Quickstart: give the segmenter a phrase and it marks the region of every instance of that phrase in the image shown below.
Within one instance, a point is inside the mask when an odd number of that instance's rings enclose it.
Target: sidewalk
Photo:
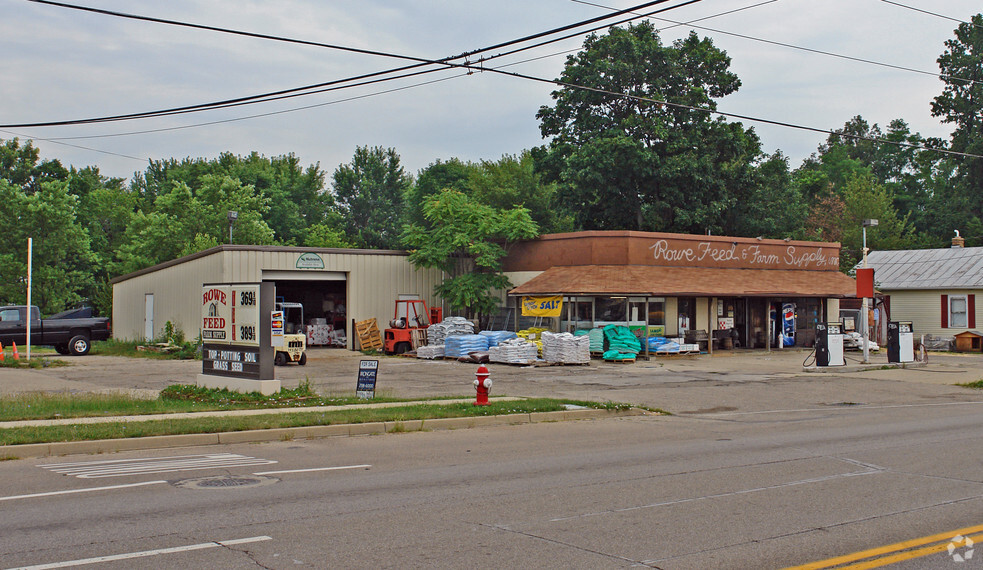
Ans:
[[[568,410],[563,411],[468,417],[326,425],[214,433],[173,435],[132,438],[14,445],[0,446],[0,459],[20,459],[79,454],[96,454],[175,447],[253,443],[334,437],[346,437],[401,432],[458,429],[591,419],[645,415],[651,413],[640,409],[617,411],[570,406]],[[261,410],[246,410],[90,418],[74,418],[12,422],[0,422],[0,428],[119,422],[185,418],[327,411],[350,409],[380,408],[429,403],[469,403],[474,399],[461,399],[298,408],[285,408]],[[514,401],[522,398],[489,398],[494,401]]]

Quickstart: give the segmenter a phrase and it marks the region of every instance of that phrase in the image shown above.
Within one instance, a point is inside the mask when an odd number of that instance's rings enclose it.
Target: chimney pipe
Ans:
[[[952,248],[961,248],[965,247],[965,239],[960,236],[959,230],[954,230],[955,236],[952,238],[951,245]]]

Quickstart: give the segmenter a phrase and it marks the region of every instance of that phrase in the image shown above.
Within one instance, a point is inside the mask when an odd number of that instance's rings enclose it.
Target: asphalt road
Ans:
[[[980,378],[979,360],[962,357],[937,358],[929,369],[824,375],[800,374],[794,353],[583,367],[528,369],[493,368],[497,388],[510,395],[552,394],[644,403],[669,409],[674,415],[167,450],[0,462],[0,568],[93,561],[101,568],[477,567],[482,568],[782,568],[878,548],[878,556],[895,556],[897,568],[969,568],[983,566],[983,555],[957,563],[944,548],[950,539],[935,540],[936,551],[921,557],[887,545],[983,525],[983,394],[949,384]],[[463,365],[384,359],[380,378],[402,396],[420,392],[464,394],[457,379],[471,369]],[[164,373],[149,380],[57,368],[45,382],[139,389],[167,380]],[[344,367],[358,361],[353,355],[348,363],[306,368],[318,388],[329,390],[355,383]],[[13,376],[0,374],[0,386],[13,386]]]
[[[0,463],[0,566],[10,568],[138,553],[141,557],[101,563],[104,568],[482,567],[579,568],[781,568],[983,523],[983,473],[980,469],[983,403],[927,403],[908,406],[845,406],[826,409],[640,417],[441,432],[420,432],[363,437],[15,461]],[[909,568],[937,568],[951,559],[909,560]],[[217,487],[191,488],[189,480],[217,476]],[[253,540],[220,547],[219,541]]]

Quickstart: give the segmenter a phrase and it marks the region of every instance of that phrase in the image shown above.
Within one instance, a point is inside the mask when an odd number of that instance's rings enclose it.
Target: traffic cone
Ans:
[[[5,351],[3,347],[2,343],[0,343],[0,362],[4,362],[5,360]]]
[[[11,344],[13,344],[13,359],[19,361],[19,354],[17,346],[15,342]]]

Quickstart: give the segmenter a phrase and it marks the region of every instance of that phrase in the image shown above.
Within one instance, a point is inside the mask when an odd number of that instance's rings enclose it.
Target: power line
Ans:
[[[470,75],[473,71],[467,73],[440,79],[348,98],[272,112],[256,114],[234,118],[180,126],[110,134],[67,137],[58,137],[52,140],[73,140],[116,137],[179,130],[271,116],[346,102],[435,83]],[[369,85],[386,81],[411,77],[445,69],[431,69],[387,78],[305,92],[295,96],[323,93],[346,88]],[[554,40],[486,57],[477,62],[483,66],[484,62],[534,48],[545,44],[569,39],[569,35]],[[700,21],[757,7],[779,1],[777,0],[767,0],[756,4],[700,18],[693,21]],[[577,48],[513,62],[499,67],[508,67],[576,51],[581,48]],[[672,6],[640,16],[648,16],[678,7]],[[288,97],[276,96],[254,102],[268,102]],[[217,109],[238,105],[224,105],[211,108]],[[587,31],[592,32],[601,28],[595,28]],[[348,80],[338,80],[343,82]]]
[[[503,71],[499,68],[483,67],[484,61],[503,56],[500,54],[479,60],[479,64],[453,64],[448,61],[428,60],[436,64],[464,68],[475,71],[484,71],[564,87],[589,91],[609,95],[699,112],[704,112],[730,118],[819,133],[884,144],[889,144],[917,150],[932,151],[950,155],[974,158],[983,158],[983,155],[970,154],[943,149],[931,148],[927,146],[836,132],[828,129],[824,129],[780,121],[702,108],[645,97],[608,91],[602,89],[585,86],[518,73]],[[511,42],[505,42],[489,48],[467,52],[472,55],[500,47],[514,44],[524,40],[515,40]],[[609,14],[608,18],[627,13],[634,13],[635,7]],[[658,0],[641,5],[650,6],[662,3],[668,0]],[[550,33],[546,32],[529,36],[523,39],[542,37]],[[565,30],[580,26],[572,24],[554,30]],[[45,0],[28,0],[34,2],[61,5]],[[593,23],[607,18],[599,17],[587,21]],[[691,0],[681,5],[691,4],[700,0]],[[383,74],[388,72],[379,72],[360,77]],[[457,55],[446,60],[462,57]],[[636,17],[647,17],[647,15],[639,15]],[[410,56],[399,56],[406,59]],[[148,116],[154,116],[152,111]],[[668,9],[680,7],[674,6]],[[348,80],[338,80],[343,82]]]
[[[981,27],[974,23],[947,16],[933,12],[903,4],[889,0],[881,0],[882,2],[903,8],[914,11],[919,12],[936,17],[948,20],[962,24],[967,24],[976,27]]]
[[[147,118],[233,106],[248,103],[279,99],[283,95],[295,94],[302,95],[307,91],[341,83],[403,71],[428,65],[439,65],[480,70],[478,66],[471,65],[466,59],[484,52],[525,42],[614,18],[638,10],[665,3],[670,0],[652,0],[624,10],[619,10],[607,15],[592,18],[483,48],[436,60],[362,49],[254,33],[111,11],[46,0],[27,0],[36,3],[129,19],[141,20],[271,40],[315,46],[414,61],[413,65],[335,81],[221,101],[146,112],[116,115],[84,119],[0,125],[7,128],[31,128],[53,126],[65,126]],[[695,3],[702,0],[689,0],[682,5]],[[461,58],[466,60],[464,64],[452,62]]]
[[[89,151],[126,158],[142,162],[149,162],[148,158],[142,158],[124,154],[73,144],[62,142],[58,139],[34,137],[6,130],[0,129],[0,132],[6,133],[13,136],[33,140],[38,140]]]
[[[970,85],[978,83],[978,81],[944,74],[938,72],[926,71],[899,65],[893,64],[811,48],[776,41],[718,29],[694,25],[690,22],[680,22],[669,19],[650,16],[644,16],[649,18],[671,23],[677,26],[690,26],[697,29],[763,43],[807,52],[862,63],[931,76],[947,80],[960,81]],[[574,2],[610,10],[615,8],[583,0],[570,0]]]

